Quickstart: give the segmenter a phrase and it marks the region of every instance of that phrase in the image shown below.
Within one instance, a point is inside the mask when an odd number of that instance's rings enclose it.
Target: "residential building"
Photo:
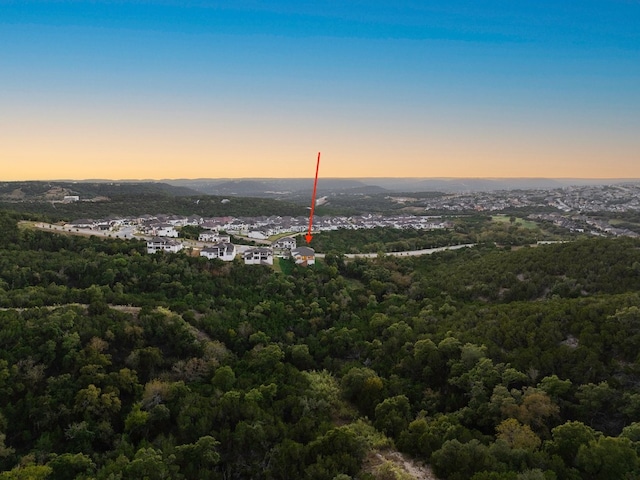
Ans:
[[[203,242],[226,243],[230,243],[231,240],[229,235],[220,235],[219,233],[210,231],[208,232],[203,232],[199,234],[198,240]]]
[[[283,237],[273,242],[271,246],[274,251],[274,255],[278,257],[285,258],[289,257],[292,249],[296,248],[296,239],[292,237]]]
[[[253,248],[246,251],[243,255],[244,260],[245,264],[249,265],[262,264],[273,265],[273,249],[264,247],[260,247],[258,248]]]
[[[178,238],[178,232],[172,224],[166,223],[161,223],[152,225],[152,231],[154,235],[161,237],[167,237]]]
[[[291,250],[291,256],[294,260],[296,264],[306,266],[315,264],[315,250],[309,247],[301,246]]]
[[[79,219],[65,225],[65,227],[69,228],[73,228],[92,229],[96,227],[96,221],[91,219]]]
[[[286,236],[288,237],[283,237],[273,242],[272,247],[275,248],[286,249],[290,250],[296,248],[296,239],[293,237]]]
[[[236,248],[233,244],[225,242],[221,242],[217,244],[206,248],[200,251],[200,256],[203,256],[209,259],[213,259],[217,258],[226,261],[233,261],[236,255]]]
[[[184,248],[181,242],[165,238],[155,237],[152,239],[147,241],[147,253],[152,254],[162,251],[173,253],[177,253]]]
[[[247,234],[248,238],[263,240],[267,240],[269,236],[267,232],[264,231],[254,230],[252,231],[251,231]]]

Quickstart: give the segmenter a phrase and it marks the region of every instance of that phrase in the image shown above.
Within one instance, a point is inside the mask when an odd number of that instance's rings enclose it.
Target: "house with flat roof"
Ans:
[[[224,261],[233,261],[236,255],[236,248],[233,244],[225,242],[221,242],[212,246],[202,249],[199,256],[203,256],[209,259],[220,259]]]
[[[254,265],[258,264],[273,265],[273,251],[271,248],[263,247],[257,248],[252,248],[248,250],[243,254],[243,258],[246,265]]]
[[[167,238],[155,237],[147,241],[147,254],[153,254],[162,251],[172,253],[177,253],[185,247],[181,243]]]
[[[230,243],[231,239],[229,235],[222,235],[217,232],[209,231],[207,232],[201,232],[199,235],[198,240],[204,242],[212,242],[219,243],[221,242]]]

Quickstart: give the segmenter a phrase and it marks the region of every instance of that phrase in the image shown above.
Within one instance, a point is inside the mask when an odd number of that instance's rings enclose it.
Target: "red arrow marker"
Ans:
[[[313,191],[310,214],[308,232],[305,236],[305,238],[308,245],[312,239],[312,235],[311,233],[315,207],[316,201],[316,195],[318,175],[320,160],[320,152],[318,152],[317,163]]]

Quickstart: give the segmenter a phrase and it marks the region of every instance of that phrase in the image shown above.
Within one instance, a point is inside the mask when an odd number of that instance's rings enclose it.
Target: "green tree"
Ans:
[[[413,455],[424,458],[428,460],[434,452],[442,447],[443,443],[449,440],[458,440],[463,443],[471,440],[473,436],[469,430],[461,424],[458,415],[454,414],[439,414],[432,418],[418,418],[410,423],[407,429],[401,432],[398,441],[399,448]]]
[[[52,468],[48,466],[29,465],[27,466],[18,466],[7,472],[0,473],[0,480],[45,480],[52,474]]]
[[[364,414],[373,417],[375,412],[375,406],[382,400],[383,392],[383,381],[373,369],[358,367],[352,367],[341,380],[342,388],[346,399],[351,401],[359,407]]]
[[[57,480],[73,480],[79,478],[89,478],[95,471],[96,465],[92,459],[85,454],[79,453],[75,454],[65,453],[66,454],[56,455],[46,465],[52,469],[51,476]]]
[[[487,446],[474,439],[466,443],[461,443],[456,439],[446,441],[442,446],[442,448],[434,452],[431,458],[433,468],[436,475],[452,480],[464,480],[469,479],[477,472],[488,470],[493,470],[494,459],[492,457]]]
[[[127,464],[124,470],[124,478],[134,480],[167,480],[173,477],[176,472],[176,468],[173,464],[174,458],[164,458],[161,451],[151,447],[139,449],[135,454],[134,458]]]
[[[195,443],[177,446],[175,450],[176,464],[180,466],[180,473],[190,480],[192,479],[203,480],[211,478],[211,473],[214,468],[220,461],[220,455],[217,450],[219,442],[210,436],[202,436]]]
[[[627,438],[618,438],[602,436],[596,440],[592,440],[589,444],[580,446],[576,458],[576,465],[588,478],[596,480],[602,480],[616,478],[622,479],[633,473],[637,473],[638,463],[638,457],[631,441]]]
[[[226,365],[220,367],[216,370],[214,375],[212,379],[212,384],[223,392],[226,392],[231,390],[235,384],[236,380],[235,374],[233,370],[230,366]]]
[[[308,463],[305,473],[308,478],[313,479],[332,478],[341,473],[352,476],[356,475],[359,471],[366,452],[366,443],[347,427],[337,427],[329,431],[309,444],[307,453]]]
[[[374,426],[388,435],[394,438],[398,437],[402,431],[406,429],[411,419],[411,407],[408,398],[404,395],[398,395],[384,400],[375,407],[375,419]]]
[[[576,421],[569,421],[552,429],[552,440],[548,443],[547,448],[551,453],[558,454],[568,466],[574,466],[577,454],[581,446],[586,445],[596,440],[597,436],[596,431],[580,422]]]
[[[497,436],[496,434],[497,439],[505,441],[510,448],[530,450],[533,451],[540,447],[541,443],[540,439],[531,429],[528,425],[523,425],[515,419],[509,418],[500,423],[496,428]]]

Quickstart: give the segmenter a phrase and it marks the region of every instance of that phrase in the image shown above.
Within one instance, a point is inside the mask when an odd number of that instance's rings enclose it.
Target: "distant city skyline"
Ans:
[[[4,1],[0,0],[0,159],[0,180],[238,178],[312,178],[318,150],[322,152],[320,177],[343,178],[401,177],[434,178],[640,178],[640,2],[627,0],[567,2],[535,1],[486,1],[374,0],[366,2],[218,1]]]

